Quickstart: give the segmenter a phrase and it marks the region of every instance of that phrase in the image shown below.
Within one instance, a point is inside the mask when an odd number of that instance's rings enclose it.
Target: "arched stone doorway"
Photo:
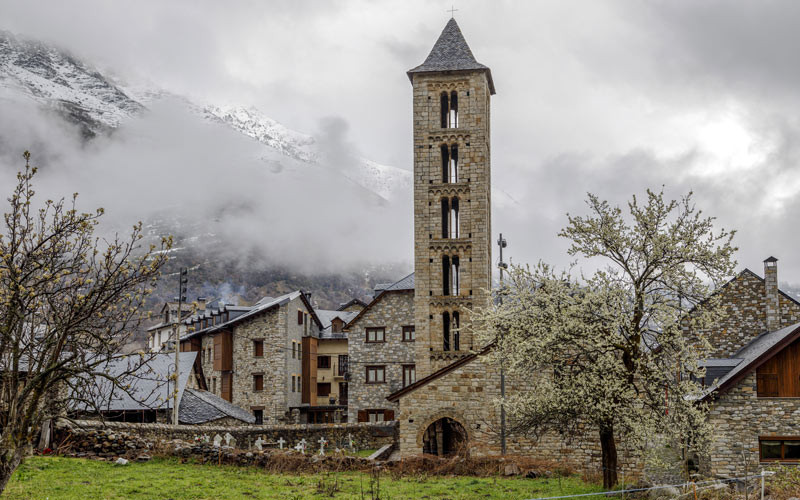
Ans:
[[[457,421],[448,417],[443,417],[431,423],[425,431],[423,437],[423,453],[441,456],[446,456],[453,455],[463,450],[467,440],[467,434],[463,426]]]

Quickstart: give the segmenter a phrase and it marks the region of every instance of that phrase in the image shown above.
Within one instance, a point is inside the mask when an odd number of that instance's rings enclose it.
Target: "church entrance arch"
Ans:
[[[423,453],[441,456],[448,456],[456,454],[462,451],[466,444],[467,440],[467,434],[463,426],[457,421],[449,417],[445,417],[432,422],[425,431],[423,438]]]

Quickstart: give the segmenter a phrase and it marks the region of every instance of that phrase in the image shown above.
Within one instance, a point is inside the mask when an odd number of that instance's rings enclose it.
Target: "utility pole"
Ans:
[[[506,418],[504,398],[505,398],[505,382],[504,363],[501,356],[500,375],[501,403],[500,409],[501,415],[501,451],[502,455],[506,455]],[[497,242],[499,249],[499,259],[498,266],[499,270],[500,286],[501,293],[498,298],[502,305],[503,272],[507,269],[508,265],[503,260],[503,248],[507,247],[507,242],[500,232]]]
[[[175,361],[173,393],[173,425],[177,426],[179,423],[179,367],[180,335],[180,325],[182,317],[182,305],[186,300],[186,296],[188,280],[188,268],[180,268],[179,273],[179,293],[177,299],[178,303],[177,314],[174,320],[175,356]]]

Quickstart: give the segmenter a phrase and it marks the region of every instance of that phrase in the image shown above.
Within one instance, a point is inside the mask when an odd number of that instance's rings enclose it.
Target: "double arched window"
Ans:
[[[446,255],[442,257],[442,273],[443,294],[444,296],[452,295],[456,296],[460,294],[460,260],[458,256],[450,256]]]
[[[442,238],[459,238],[460,233],[459,210],[459,200],[456,196],[451,198],[442,198],[441,203],[442,227]]]
[[[455,183],[459,182],[458,150],[458,146],[455,144],[449,145],[443,143],[440,147],[441,155],[442,177],[442,183]]]
[[[458,128],[458,95],[456,91],[451,92],[442,92],[440,97],[441,109],[441,128]]]
[[[460,350],[460,316],[458,311],[454,311],[451,313],[446,311],[442,313],[443,339],[443,350],[446,351],[454,350],[456,351]]]

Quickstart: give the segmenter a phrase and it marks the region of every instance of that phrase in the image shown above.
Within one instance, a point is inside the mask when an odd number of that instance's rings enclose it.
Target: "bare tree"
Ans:
[[[166,257],[153,244],[142,250],[142,224],[136,224],[127,238],[102,239],[93,234],[104,210],[84,214],[76,209],[77,193],[69,202],[48,200],[36,208],[32,183],[37,168],[30,166],[30,154],[25,152],[25,169],[17,175],[18,182],[9,199],[10,211],[4,215],[5,231],[0,237],[0,374],[2,382],[0,393],[0,492],[4,489],[12,473],[30,451],[43,421],[61,414],[75,400],[86,401],[85,407],[96,402],[87,393],[87,384],[95,384],[98,376],[127,391],[131,382],[122,380],[123,375],[136,371],[138,361],[126,362],[124,368],[109,376],[108,363],[119,363],[122,348],[140,323],[143,301],[154,285]],[[162,238],[160,250],[169,248],[171,240]]]
[[[706,436],[705,407],[695,401],[701,387],[694,381],[704,373],[699,363],[704,343],[688,334],[709,329],[722,311],[708,294],[734,271],[732,232],[713,229],[714,219],[703,216],[693,205],[690,194],[679,201],[665,201],[663,194],[648,191],[645,205],[634,199],[628,204],[630,217],[624,217],[622,210],[589,194],[589,216],[569,216],[569,225],[559,234],[571,241],[570,254],[600,259],[600,269],[590,276],[575,277],[540,263],[536,268],[513,267],[503,290],[504,299],[483,316],[485,342],[497,341],[493,355],[499,365],[501,359],[511,375],[527,381],[524,389],[506,398],[512,432],[556,430],[566,435],[585,437],[587,424],[599,434],[605,487],[617,484],[618,459],[617,440],[620,435],[637,454],[655,453],[684,440],[694,449],[702,447]],[[704,306],[686,314],[701,302]]]

